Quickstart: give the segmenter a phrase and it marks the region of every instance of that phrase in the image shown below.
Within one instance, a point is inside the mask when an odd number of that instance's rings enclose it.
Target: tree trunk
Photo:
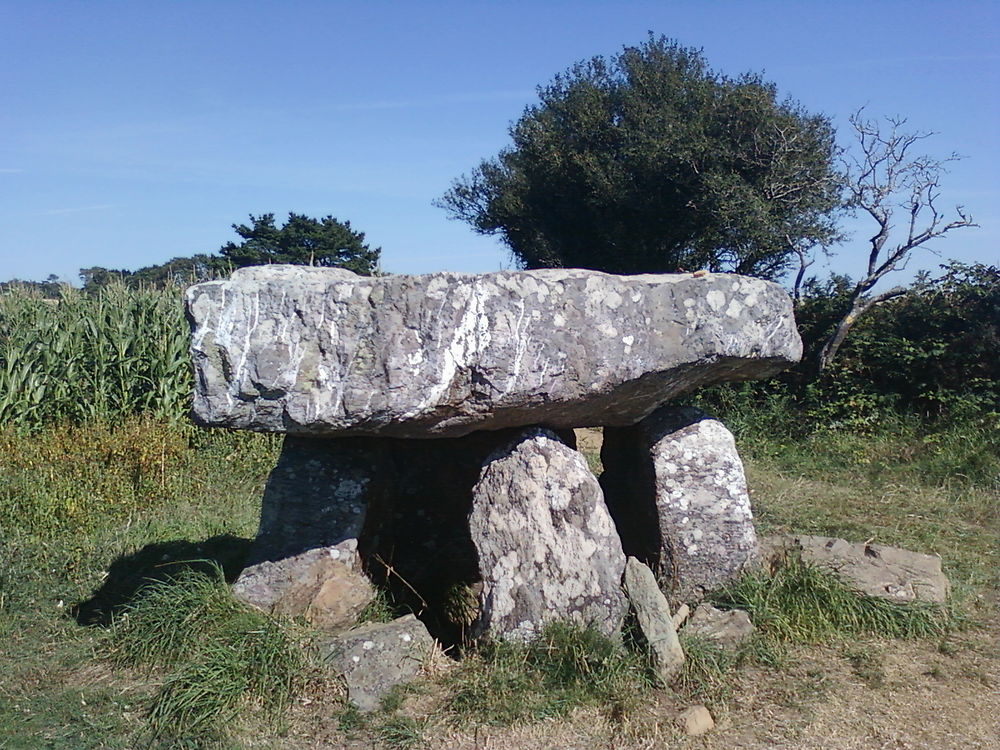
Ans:
[[[871,308],[883,302],[906,293],[907,289],[900,287],[896,287],[871,298],[860,297],[860,290],[853,296],[851,307],[848,313],[840,320],[820,351],[818,357],[818,369],[821,373],[832,363],[840,347],[858,318]]]
[[[831,336],[827,339],[818,356],[818,369],[821,373],[831,364],[851,328],[859,315],[865,311],[856,301],[849,313],[840,320]]]

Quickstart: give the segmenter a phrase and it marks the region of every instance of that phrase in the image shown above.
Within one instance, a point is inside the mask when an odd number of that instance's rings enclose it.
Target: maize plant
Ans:
[[[90,297],[66,286],[59,300],[45,300],[24,290],[14,289],[0,293],[0,425],[33,429],[47,423],[98,420],[119,420],[128,414],[147,413],[169,420],[182,419],[188,408],[191,380],[188,356],[188,329],[184,318],[180,289],[133,289],[121,285],[110,286]]]

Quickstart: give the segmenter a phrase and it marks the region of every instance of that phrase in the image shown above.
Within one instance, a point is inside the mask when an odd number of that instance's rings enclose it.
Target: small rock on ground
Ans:
[[[396,686],[413,680],[433,653],[436,645],[423,624],[411,614],[388,623],[372,623],[316,642],[321,659],[344,677],[347,687],[349,700],[364,713],[378,709],[382,699]]]
[[[753,634],[755,628],[746,612],[742,610],[734,610],[724,611],[703,603],[697,607],[684,629],[685,634],[702,636],[722,648],[735,650],[748,638]]]
[[[702,705],[697,705],[687,709],[677,716],[676,721],[678,725],[687,735],[694,736],[699,736],[705,734],[714,728],[715,723],[708,709]]]

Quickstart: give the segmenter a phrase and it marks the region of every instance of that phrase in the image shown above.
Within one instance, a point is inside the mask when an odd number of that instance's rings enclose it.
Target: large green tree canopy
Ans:
[[[514,143],[455,182],[439,202],[453,217],[468,221],[478,233],[500,235],[522,267],[581,267],[620,273],[661,272],[707,268],[774,278],[788,269],[796,250],[826,244],[836,237],[834,215],[841,204],[833,127],[825,117],[808,113],[792,101],[778,101],[775,86],[752,74],[731,79],[710,70],[701,52],[652,35],[642,46],[627,48],[609,61],[599,56],[575,65],[538,91],[540,103],[529,107],[509,131]]]
[[[232,225],[243,241],[239,243],[229,242],[218,252],[235,267],[276,263],[339,267],[364,275],[371,275],[378,270],[380,248],[371,249],[364,241],[364,233],[353,230],[349,221],[341,222],[330,215],[318,220],[300,214],[290,213],[287,222],[281,227],[276,226],[273,213],[257,216],[250,215],[250,225]]]

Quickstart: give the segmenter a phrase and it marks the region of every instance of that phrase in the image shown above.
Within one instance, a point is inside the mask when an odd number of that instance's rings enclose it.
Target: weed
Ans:
[[[9,541],[16,533],[51,539],[59,535],[76,537],[110,525],[130,525],[138,518],[149,515],[150,507],[189,503],[194,496],[217,495],[228,486],[262,481],[275,461],[278,442],[273,436],[242,435],[220,431],[197,431],[188,426],[172,425],[144,416],[134,416],[113,425],[103,422],[79,426],[64,424],[49,427],[29,436],[13,429],[0,429],[0,536]],[[221,470],[228,459],[230,473]]]
[[[886,676],[880,653],[875,647],[855,644],[844,648],[841,655],[850,665],[853,673],[871,688],[883,687]]]
[[[375,734],[385,748],[403,750],[415,747],[422,741],[422,730],[418,722],[412,717],[395,715],[388,718],[378,725]]]
[[[557,622],[547,626],[537,638],[527,643],[492,641],[481,644],[447,679],[452,692],[448,706],[455,715],[470,718],[481,723],[501,726],[564,716],[574,708],[586,705],[602,705],[613,715],[625,715],[635,708],[654,683],[644,659],[591,629],[581,629],[570,624]]]
[[[671,687],[681,695],[691,698],[697,697],[708,700],[722,700],[729,694],[730,684],[728,674],[737,663],[737,656],[733,651],[721,648],[710,640],[702,636],[685,635],[682,630],[680,638],[685,657],[683,668],[671,683]]]
[[[357,624],[370,623],[387,623],[392,621],[396,615],[390,600],[390,594],[384,587],[376,586],[374,595],[372,599],[364,608],[357,617]]]

